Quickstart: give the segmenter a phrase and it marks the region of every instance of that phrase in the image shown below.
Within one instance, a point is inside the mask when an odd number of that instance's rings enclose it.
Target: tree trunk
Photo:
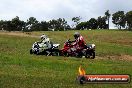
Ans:
[[[108,31],[109,29],[109,17],[108,19]]]

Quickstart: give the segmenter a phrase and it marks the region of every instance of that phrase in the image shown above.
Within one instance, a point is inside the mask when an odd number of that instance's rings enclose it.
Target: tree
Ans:
[[[86,29],[90,29],[90,24],[88,20],[85,25],[86,27]]]
[[[41,21],[39,27],[40,30],[43,31],[48,31],[49,25],[49,23],[45,21]]]
[[[88,22],[82,22],[80,23],[76,26],[77,31],[78,30],[82,30],[87,29],[89,25],[88,26]]]
[[[4,21],[2,20],[0,20],[0,30],[4,30]]]
[[[126,17],[127,25],[129,30],[132,30],[132,11],[130,11],[126,13]]]
[[[7,31],[12,31],[12,26],[11,21],[4,21],[3,24],[3,29]]]
[[[97,29],[98,26],[97,21],[95,18],[91,18],[89,21],[89,28],[92,29]]]
[[[112,22],[119,28],[117,29],[121,29],[122,26],[124,29],[126,21],[125,20],[125,16],[124,11],[119,11],[115,13],[112,15]]]
[[[67,21],[63,18],[64,19],[60,18],[56,20],[54,20],[54,19],[49,21],[49,28],[54,30],[57,31],[61,31],[65,30],[70,29],[70,27],[67,23]]]
[[[36,18],[32,17],[30,17],[27,21],[26,26],[26,30],[30,31],[34,31],[37,30],[38,24],[39,23]]]
[[[50,20],[49,23],[49,29],[52,30],[57,30],[57,22],[54,18],[53,20]]]
[[[63,18],[64,19],[60,18],[58,20],[57,18],[58,26],[58,30],[66,30],[66,26],[68,26],[67,21]]]
[[[105,13],[106,18],[108,22],[108,30],[109,28],[109,21],[111,14],[110,14],[108,9]]]
[[[70,24],[69,26],[68,23],[65,27],[65,30],[71,30]]]
[[[10,27],[11,25],[11,30],[14,31],[20,31],[24,28],[25,24],[25,22],[20,20],[18,16],[17,16],[11,20],[11,24]]]
[[[98,25],[98,29],[107,29],[108,27],[108,25],[106,23],[106,18],[104,17],[99,16],[97,20]]]
[[[72,21],[75,22],[75,26],[76,26],[80,23],[81,17],[80,16],[78,17],[74,17],[73,16]]]

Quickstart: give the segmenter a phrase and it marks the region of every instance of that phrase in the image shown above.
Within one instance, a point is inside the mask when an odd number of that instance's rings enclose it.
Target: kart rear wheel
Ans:
[[[34,54],[39,55],[40,54],[39,51],[35,51]]]
[[[90,58],[90,56],[88,52],[85,56],[85,58]]]
[[[59,49],[56,49],[54,50],[55,56],[60,56],[60,50]]]

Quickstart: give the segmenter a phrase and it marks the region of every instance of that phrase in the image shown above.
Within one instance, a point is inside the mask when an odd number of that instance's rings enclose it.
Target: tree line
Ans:
[[[132,30],[132,11],[128,11],[126,14],[124,11],[118,11],[112,14],[111,15],[108,9],[104,14],[104,16],[100,16],[97,18],[92,18],[87,21],[83,22],[80,22],[81,18],[80,16],[78,17],[74,17],[71,19],[75,24],[75,25],[71,27],[64,18],[53,19],[49,21],[40,21],[40,22],[34,17],[30,17],[26,22],[19,19],[19,17],[17,16],[11,20],[0,20],[0,30],[13,31],[51,31],[49,30],[54,31],[58,31],[73,30],[77,30],[94,29],[109,29],[110,16],[111,17],[112,15],[112,23],[119,29],[123,29],[121,28],[125,29]]]

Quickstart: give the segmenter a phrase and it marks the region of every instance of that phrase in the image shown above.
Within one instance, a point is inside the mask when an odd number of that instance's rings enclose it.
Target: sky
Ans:
[[[113,14],[114,13],[118,11],[126,11],[124,12],[131,11],[132,9],[132,0],[0,0],[0,20],[10,20],[15,17],[18,16],[20,17],[20,20],[24,20],[25,21],[30,17],[34,17],[39,21],[48,21],[52,19],[65,18],[71,26],[73,24],[71,20],[74,17],[80,16],[82,18],[81,21],[87,21],[91,18],[96,18],[100,16],[104,16],[105,11],[108,10]],[[110,26],[110,28],[114,28],[114,26],[111,21]]]

